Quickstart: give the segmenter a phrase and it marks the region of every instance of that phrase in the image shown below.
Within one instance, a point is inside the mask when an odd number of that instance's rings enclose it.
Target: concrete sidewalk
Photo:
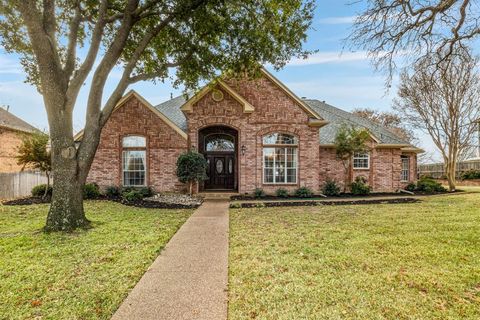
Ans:
[[[229,224],[228,211],[229,201],[205,201],[184,224],[172,238],[158,257],[127,297],[113,316],[112,320],[125,319],[227,319],[228,252],[228,232]]]

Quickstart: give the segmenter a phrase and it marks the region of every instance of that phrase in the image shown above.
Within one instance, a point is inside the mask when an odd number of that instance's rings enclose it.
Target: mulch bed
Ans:
[[[142,208],[163,209],[193,209],[198,208],[201,204],[191,205],[170,203],[166,203],[157,201],[153,201],[143,200],[133,202],[129,202],[124,200],[120,197],[107,197],[103,196],[92,200],[111,201],[120,203],[124,205],[138,207]],[[33,205],[37,204],[50,203],[50,198],[43,200],[38,197],[24,197],[26,198],[21,198],[2,202],[3,205],[13,206],[16,205]]]
[[[404,198],[400,197],[395,199],[367,199],[343,200],[317,200],[295,201],[277,201],[259,202],[237,203],[232,203],[229,208],[244,208],[267,207],[285,207],[308,206],[338,205],[357,205],[380,204],[389,204],[412,203],[417,203],[422,201],[416,198]]]

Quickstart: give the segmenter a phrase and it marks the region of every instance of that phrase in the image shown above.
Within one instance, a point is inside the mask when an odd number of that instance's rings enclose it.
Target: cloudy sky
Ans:
[[[348,35],[355,15],[363,8],[360,3],[349,5],[351,0],[346,1],[332,0],[318,0],[313,29],[309,33],[309,38],[305,48],[319,51],[305,60],[294,60],[281,71],[273,73],[299,96],[322,100],[348,111],[358,107],[366,107],[382,110],[390,110],[392,100],[396,93],[395,78],[391,90],[386,90],[384,74],[375,73],[366,56],[365,52],[342,51],[344,44],[344,40]],[[10,111],[38,128],[46,130],[48,126],[42,99],[34,87],[24,83],[24,77],[16,56],[7,54],[0,48],[0,105],[9,106]],[[170,83],[159,83],[155,85],[150,83],[138,83],[132,87],[153,104],[157,104],[170,98],[170,94],[178,95],[181,91],[173,89]],[[83,127],[86,96],[86,89],[79,97],[74,117],[74,127],[77,132]],[[426,137],[420,146],[429,151],[435,151],[432,144]],[[119,73],[112,75],[107,89],[111,89]]]

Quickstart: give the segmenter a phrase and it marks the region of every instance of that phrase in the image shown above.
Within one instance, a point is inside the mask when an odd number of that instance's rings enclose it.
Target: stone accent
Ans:
[[[26,134],[22,132],[9,129],[8,128],[0,127],[0,172],[18,172],[22,170],[22,166],[17,164],[17,160],[16,158],[17,154],[17,150],[22,143],[22,136]]]
[[[101,135],[100,143],[88,176],[88,181],[97,183],[100,187],[115,186],[122,186],[122,172],[121,168],[122,162],[122,137],[130,135],[138,135],[145,136],[147,141],[147,184],[157,191],[166,191],[183,190],[183,184],[179,183],[175,173],[177,157],[186,150],[187,144],[186,140],[137,99],[132,97],[116,110],[113,113],[103,129]]]

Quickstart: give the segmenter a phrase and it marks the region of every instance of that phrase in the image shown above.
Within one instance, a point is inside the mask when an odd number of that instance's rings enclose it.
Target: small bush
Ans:
[[[289,194],[287,190],[283,188],[280,188],[276,190],[276,196],[280,198],[287,198]]]
[[[266,207],[264,203],[256,203],[255,206],[257,208],[265,208]]]
[[[144,197],[142,193],[139,190],[135,189],[130,189],[122,193],[122,199],[128,202],[133,202],[142,200]]]
[[[327,196],[336,196],[340,195],[341,190],[336,181],[329,178],[328,177],[322,189],[322,193]]]
[[[256,188],[254,191],[254,197],[257,198],[261,198],[265,197],[265,193],[263,189],[261,188]]]
[[[111,198],[114,197],[118,197],[120,194],[120,188],[116,186],[108,186],[105,191],[106,196]]]
[[[38,185],[32,188],[31,192],[32,196],[37,197],[43,197],[45,193],[47,186],[46,184],[40,184],[42,185]],[[51,196],[52,194],[53,189],[52,186],[49,186],[47,194],[47,196]]]
[[[416,190],[422,192],[429,193],[442,192],[446,192],[446,189],[438,182],[428,177],[423,177],[418,180]]]
[[[461,179],[464,180],[476,179],[480,179],[480,170],[468,170],[470,171],[463,172],[461,175]]]
[[[405,188],[405,190],[412,192],[414,192],[416,189],[416,184],[414,183],[409,183]]]
[[[370,193],[371,192],[371,188],[367,183],[367,181],[365,177],[359,176],[355,179],[355,181],[351,183],[351,193],[355,195],[366,195]]]
[[[296,197],[301,198],[309,198],[313,196],[313,193],[311,189],[307,187],[301,187],[297,189],[296,188],[295,195]]]
[[[154,192],[152,188],[150,187],[143,187],[137,190],[144,196],[142,197],[150,197],[154,195]]]
[[[238,209],[243,207],[242,206],[241,203],[232,203],[231,205],[230,203],[230,208],[234,208]]]
[[[99,188],[99,186],[95,183],[87,183],[89,184],[85,184],[84,189],[83,195],[84,199],[94,199],[98,198],[101,194]]]

